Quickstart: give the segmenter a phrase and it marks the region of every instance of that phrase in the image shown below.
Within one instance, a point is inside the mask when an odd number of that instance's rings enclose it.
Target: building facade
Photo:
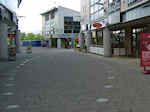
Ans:
[[[85,40],[85,44],[87,45],[89,52],[96,53],[103,55],[104,55],[104,46],[103,29],[106,25],[107,18],[107,14],[106,11],[108,7],[107,2],[106,0],[88,0],[88,6],[85,6],[89,8],[88,11],[89,9],[89,16],[87,18],[89,17],[89,22],[87,24],[86,31],[87,29],[86,33],[85,33],[81,35],[82,39],[84,36]],[[94,26],[92,25],[96,23],[103,25],[101,27],[101,28],[94,27]],[[82,7],[83,7],[81,3],[81,9],[82,11]],[[82,17],[84,15],[81,15],[81,19]]]
[[[96,22],[102,24],[102,28],[92,28],[92,26],[90,30],[91,32],[91,43],[92,49],[90,50],[91,52],[100,54],[98,49],[100,48],[104,48],[104,52],[103,54],[107,56],[112,56],[110,55],[117,56],[123,55],[130,56],[139,57],[140,34],[140,33],[145,32],[150,32],[150,16],[150,1],[148,0],[103,0],[103,2],[100,1],[102,0],[91,0],[90,3],[90,21],[91,26]],[[103,4],[103,6],[102,10],[98,10],[99,8],[95,4],[99,5]],[[100,40],[99,32],[101,31],[102,32],[101,37],[102,37]],[[99,16],[97,12],[101,13]],[[97,47],[92,47],[95,45]],[[103,13],[100,12],[103,11]],[[97,19],[100,18],[102,19]],[[104,44],[100,44],[101,43],[102,43]]]
[[[8,38],[8,34],[15,34],[15,37],[12,39],[10,40],[14,40],[10,42],[15,45],[17,47],[17,51],[19,51],[19,46],[20,46],[19,42],[20,36],[20,31],[18,29],[18,20],[16,15],[16,11],[20,2],[18,4],[18,0],[0,0],[0,36],[1,34],[0,39],[0,58],[5,59],[9,58],[8,57],[8,40],[11,38]]]
[[[71,9],[70,9],[60,6],[56,7],[55,7],[48,11],[41,14],[42,16],[42,35],[45,37],[49,38],[49,43],[50,47],[64,48],[73,47],[73,43],[76,38],[79,38],[80,28],[80,13]]]
[[[81,24],[81,30],[83,31],[87,29],[88,28],[86,28],[89,23],[90,25],[90,6],[89,8],[90,4],[90,0],[83,0],[85,1],[81,0],[80,4],[81,6],[80,12],[81,16],[81,20],[80,18],[81,22],[80,20]]]
[[[140,53],[140,33],[145,32],[150,32],[149,27],[150,22],[149,18],[150,14],[150,1],[148,0],[127,0],[129,1],[124,0],[120,0],[120,21],[114,24],[111,24],[109,27],[112,33],[112,39],[117,41],[113,41],[112,47],[114,56],[115,55],[124,55],[136,57],[139,57]]]
[[[88,33],[87,32],[90,28],[90,0],[83,0],[85,1],[81,0],[80,3],[81,7],[80,11],[81,15],[80,19],[81,17],[80,21],[81,25],[80,38],[80,47],[82,48],[85,43],[87,43],[88,39]]]

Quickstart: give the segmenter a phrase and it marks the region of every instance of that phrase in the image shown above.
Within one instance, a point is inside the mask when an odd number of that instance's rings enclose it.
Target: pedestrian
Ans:
[[[72,47],[72,44],[70,40],[69,43],[69,48],[72,48],[71,45]]]

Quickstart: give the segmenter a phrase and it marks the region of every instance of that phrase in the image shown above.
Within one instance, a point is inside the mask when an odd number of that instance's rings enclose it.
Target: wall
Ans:
[[[110,14],[109,13],[108,19],[108,23],[111,24],[119,23],[120,21],[120,10],[115,12]]]
[[[123,18],[123,22],[124,22],[136,19],[141,18],[146,16],[150,16],[150,3],[146,3],[148,4],[145,4],[139,7],[135,8],[131,10],[128,10],[125,14],[124,12]]]
[[[57,33],[55,34],[59,34],[64,33],[64,16],[73,16],[74,20],[76,20],[74,19],[80,16],[80,13],[71,9],[66,8],[59,6],[58,9],[58,13],[57,13],[55,21],[56,21],[56,27]]]
[[[81,10],[80,8],[81,16],[81,25],[85,24],[89,24],[90,22],[90,7],[89,9],[90,4],[90,0],[81,0],[80,3]]]
[[[71,16],[72,17],[73,15],[74,20],[77,20],[77,18],[79,22],[80,20],[80,13],[71,9],[66,8],[61,6],[58,6],[56,13],[55,11],[55,16],[53,20],[54,20],[54,26],[51,27],[55,29],[55,35],[59,34],[63,34],[64,32],[64,16]],[[46,26],[50,26],[50,24],[48,25],[46,25],[45,20],[45,15],[46,14],[42,15],[42,35],[45,36],[46,36],[46,32],[47,28]],[[51,18],[49,18],[49,23],[51,20]],[[50,13],[48,14],[50,15]],[[52,16],[48,16],[50,17]]]
[[[100,55],[104,55],[104,48],[94,47],[90,47],[89,50],[90,53],[99,54]]]
[[[45,22],[45,16],[42,16],[42,34],[45,38],[46,36],[46,32],[45,34],[46,29]]]
[[[121,0],[121,12],[123,12],[127,10],[128,6],[128,0]]]
[[[55,16],[55,24],[56,34],[64,33],[63,32],[63,26],[64,28],[63,24],[64,26],[63,21],[62,19],[61,21],[62,15],[63,17],[61,9],[58,8],[58,10]]]
[[[120,0],[114,0],[110,5],[109,3],[108,10],[108,23],[111,24],[119,23],[120,21],[120,12],[121,4],[120,6],[121,2]]]
[[[131,9],[143,4],[149,1],[150,0],[142,0],[132,5],[128,6],[128,0],[121,0],[121,12],[123,12]]]

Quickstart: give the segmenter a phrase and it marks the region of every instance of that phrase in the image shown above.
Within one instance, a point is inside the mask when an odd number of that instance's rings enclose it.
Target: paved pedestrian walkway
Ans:
[[[23,46],[21,49],[21,53],[18,53],[16,56],[16,61],[9,61],[6,59],[0,59],[0,74],[1,74],[8,71],[9,69],[9,72],[12,68],[13,69],[18,65],[24,61],[24,60],[32,57],[32,54],[28,54],[25,52],[25,48]]]
[[[139,65],[139,59],[130,58],[114,57],[107,58],[93,54],[89,54],[74,52],[70,50],[59,49],[35,48],[34,52],[32,56],[25,53],[18,54],[16,62],[0,62],[0,78],[3,80],[0,80],[0,88],[1,92],[6,93],[6,97],[0,96],[0,101],[3,101],[3,104],[0,104],[0,107],[5,107],[9,104],[11,104],[9,108],[18,108],[17,112],[25,112],[29,110],[29,112],[40,112],[45,110],[45,112],[53,111],[58,112],[58,110],[64,112],[124,112],[149,112],[150,108],[150,75],[144,75],[141,71],[142,69]],[[26,59],[33,58],[34,58],[31,63],[26,64],[22,67],[16,71],[14,71],[17,66],[18,65],[26,63]],[[6,92],[6,87],[1,86],[4,85],[8,87]],[[4,108],[0,108],[0,111],[6,109]],[[8,76],[6,81],[6,75]],[[16,106],[20,106],[19,108]]]
[[[140,67],[140,60],[135,58],[116,57],[113,57],[107,58],[93,54],[86,54],[88,55],[96,57],[110,62],[110,64],[113,68],[113,71],[109,70],[109,68],[107,72],[112,76],[113,76],[114,80],[108,81],[109,84],[110,82],[113,86],[113,88],[106,91],[107,96],[111,96],[111,103],[113,106],[113,108],[114,112],[149,112],[150,108],[150,75],[144,75],[142,72],[143,68]],[[117,72],[114,72],[115,71]],[[117,74],[114,74],[115,73]]]

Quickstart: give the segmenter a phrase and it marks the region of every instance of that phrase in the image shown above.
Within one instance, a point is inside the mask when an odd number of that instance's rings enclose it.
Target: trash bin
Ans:
[[[8,49],[8,60],[11,61],[15,61],[16,59],[16,46],[15,45],[11,45]]]

